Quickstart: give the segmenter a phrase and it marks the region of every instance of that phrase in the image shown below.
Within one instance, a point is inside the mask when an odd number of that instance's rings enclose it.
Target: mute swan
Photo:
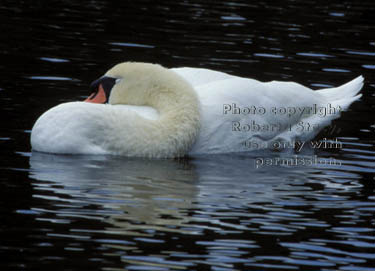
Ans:
[[[297,83],[272,81],[265,83],[206,69],[194,68],[178,68],[168,69],[156,64],[125,62],[115,66],[91,85],[93,92],[84,102],[71,102],[61,104],[47,111],[36,121],[31,134],[32,149],[39,152],[77,154],[111,154],[129,156],[167,158],[210,153],[240,152],[260,148],[272,148],[272,142],[311,139],[325,126],[340,115],[341,111],[347,109],[351,103],[362,95],[357,95],[363,85],[362,75],[341,87],[314,91]]]

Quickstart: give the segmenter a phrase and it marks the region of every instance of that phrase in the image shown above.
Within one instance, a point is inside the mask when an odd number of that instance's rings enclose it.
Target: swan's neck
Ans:
[[[190,149],[197,137],[200,129],[200,121],[199,102],[194,90],[184,92],[177,94],[173,92],[160,95],[159,99],[154,99],[158,103],[154,105],[160,115],[160,119],[156,121],[158,128],[155,132],[155,144],[166,144],[157,151],[162,152],[163,148],[173,153],[173,157],[179,157],[185,155]]]
[[[116,147],[117,151],[120,149],[123,155],[162,158],[166,158],[179,157],[183,156],[190,150],[198,135],[200,127],[200,109],[198,97],[190,85],[187,82],[182,88],[179,84],[179,92],[172,89],[164,89],[157,91],[152,91],[146,99],[145,105],[151,106],[157,110],[159,114],[159,118],[155,120],[146,119],[133,114],[123,121],[126,126],[119,139],[124,142],[124,146],[120,148]]]

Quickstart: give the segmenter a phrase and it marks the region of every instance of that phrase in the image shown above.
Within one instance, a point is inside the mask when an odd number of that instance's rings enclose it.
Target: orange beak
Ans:
[[[107,100],[106,94],[103,88],[102,84],[100,84],[98,90],[99,91],[95,93],[95,92],[91,94],[88,98],[84,100],[84,102],[95,103],[105,103]]]
[[[90,88],[90,89],[92,93],[84,102],[95,103],[103,103],[103,104],[108,102],[112,89],[115,84],[117,79],[112,77],[107,76],[103,76],[91,83]]]

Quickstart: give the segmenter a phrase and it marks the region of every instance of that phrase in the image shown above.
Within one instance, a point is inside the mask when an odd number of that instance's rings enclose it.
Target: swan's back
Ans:
[[[351,103],[359,98],[357,94],[363,86],[363,77],[359,77],[352,81],[340,87],[315,91],[297,83],[274,81],[265,83],[251,79],[243,78],[205,69],[179,68],[173,70],[192,84],[197,92],[202,108],[202,122],[200,135],[190,154],[232,152],[249,151],[249,143],[255,143],[251,146],[270,147],[276,141],[310,140],[324,127],[330,124],[332,120],[339,117],[342,110],[346,110]],[[327,108],[332,107],[336,108],[335,113],[322,117],[319,112],[301,113],[304,108]],[[255,107],[258,112],[248,113],[247,109]],[[297,112],[288,116],[284,109]],[[242,108],[244,112],[237,114]],[[256,129],[260,127],[265,129]]]

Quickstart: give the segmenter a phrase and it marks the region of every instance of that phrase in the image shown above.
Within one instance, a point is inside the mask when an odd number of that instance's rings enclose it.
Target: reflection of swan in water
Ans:
[[[103,215],[109,223],[120,229],[128,231],[134,228],[141,229],[144,223],[151,225],[155,228],[161,228],[165,231],[174,231],[169,225],[180,226],[186,221],[184,210],[189,209],[197,192],[195,185],[196,176],[192,166],[185,163],[171,160],[155,160],[129,159],[100,156],[72,156],[50,155],[38,153],[33,153],[30,159],[31,171],[30,177],[37,180],[51,182],[51,184],[36,182],[36,186],[43,190],[51,190],[60,198],[68,201],[76,207],[77,215],[87,216],[90,210],[84,210],[85,206],[93,205],[99,205],[99,209],[104,209]],[[107,228],[108,232],[114,229]],[[92,215],[98,215],[93,211]]]
[[[256,157],[247,155],[231,155],[207,156],[181,162],[176,160],[150,160],[105,156],[67,156],[32,153],[30,160],[31,169],[30,178],[37,180],[34,184],[37,193],[43,197],[46,190],[54,193],[56,197],[46,199],[68,201],[69,208],[55,210],[59,217],[93,217],[111,225],[104,231],[113,233],[135,235],[148,235],[147,230],[151,230],[192,233],[205,227],[244,229],[246,227],[228,223],[223,224],[220,219],[211,219],[216,215],[213,210],[233,208],[238,210],[247,208],[258,202],[272,202],[292,192],[289,187],[293,179],[303,182],[309,178],[306,167],[287,167],[275,166],[256,169],[255,164]],[[277,153],[268,155],[279,157]],[[236,215],[241,215],[240,210]]]

